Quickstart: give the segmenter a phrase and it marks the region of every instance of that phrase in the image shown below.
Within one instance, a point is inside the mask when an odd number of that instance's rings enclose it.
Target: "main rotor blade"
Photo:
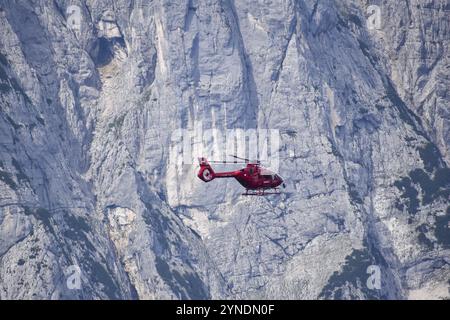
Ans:
[[[244,162],[240,161],[241,162],[233,161],[209,161],[208,159],[208,162],[213,163],[221,163],[228,164],[226,163],[235,164],[244,164],[248,162]]]
[[[247,161],[245,162],[250,162],[250,160],[248,159],[239,157],[235,155],[229,155],[229,156],[242,160]]]
[[[245,161],[245,163],[254,163],[261,164],[261,161],[259,160],[250,160],[246,158],[242,158],[235,155],[228,155],[235,158],[240,159]]]

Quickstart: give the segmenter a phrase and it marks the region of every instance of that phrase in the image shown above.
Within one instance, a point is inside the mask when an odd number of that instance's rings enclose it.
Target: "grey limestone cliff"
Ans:
[[[0,299],[272,299],[441,299],[450,297],[450,92],[450,2],[446,0],[367,1],[363,0],[175,0],[85,0],[0,0]],[[191,128],[198,124],[205,128],[272,128],[280,131],[280,172],[288,186],[281,196],[243,197],[238,182],[226,179],[205,184],[196,177],[196,165],[175,166],[171,162],[172,133],[179,128]],[[377,266],[381,273],[380,289],[368,287],[368,266]],[[67,285],[71,265],[79,268],[82,285],[74,289]],[[380,7],[380,25],[373,29],[368,21],[370,4]],[[67,10],[71,6],[78,8],[79,12]],[[79,28],[72,28],[75,17]]]

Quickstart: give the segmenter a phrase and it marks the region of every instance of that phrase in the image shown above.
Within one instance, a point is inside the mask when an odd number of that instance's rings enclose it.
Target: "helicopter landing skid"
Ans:
[[[264,189],[259,189],[254,191],[247,189],[245,193],[242,193],[242,195],[247,196],[260,196],[277,194],[281,194],[281,193],[278,188],[274,188],[273,191],[269,192]]]

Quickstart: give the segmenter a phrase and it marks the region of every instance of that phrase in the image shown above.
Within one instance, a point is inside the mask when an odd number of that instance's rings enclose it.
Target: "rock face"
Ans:
[[[208,0],[102,1],[50,1],[0,0],[0,299],[202,299],[217,298],[250,299],[381,299],[449,298],[450,276],[450,107],[449,2],[444,0],[373,2],[359,0],[331,1]],[[199,127],[205,129],[267,128],[280,130],[280,172],[288,186],[282,196],[243,197],[237,181],[225,180],[204,183],[195,176],[196,166],[175,164],[174,131]]]

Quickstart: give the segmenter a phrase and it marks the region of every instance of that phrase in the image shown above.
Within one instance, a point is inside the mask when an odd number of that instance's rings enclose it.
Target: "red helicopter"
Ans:
[[[259,160],[252,161],[232,155],[232,157],[245,161],[243,162],[211,161],[211,163],[247,163],[246,167],[239,170],[226,172],[215,172],[210,165],[207,159],[203,157],[197,158],[199,159],[200,169],[197,176],[205,182],[209,182],[216,178],[235,178],[247,191],[241,195],[255,195],[259,196],[271,194],[280,194],[279,187],[281,184],[285,189],[285,185],[282,178],[277,174],[261,166]],[[266,192],[266,190],[272,190],[275,192]]]

